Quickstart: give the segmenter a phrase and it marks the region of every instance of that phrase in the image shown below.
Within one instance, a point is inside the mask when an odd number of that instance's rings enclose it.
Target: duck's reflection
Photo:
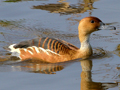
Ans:
[[[79,60],[72,61],[68,62],[53,64],[42,62],[37,61],[33,60],[29,60],[27,61],[16,63],[11,63],[7,62],[7,66],[8,65],[12,66],[12,70],[19,71],[23,71],[35,73],[50,74],[54,74],[58,71],[61,71],[62,70],[67,66],[74,63],[74,62],[78,62]],[[93,65],[92,60],[80,60],[81,65],[82,69],[82,71],[80,75],[81,79],[80,86],[81,89],[79,90],[106,90],[110,88],[112,88],[118,86],[118,83],[114,83],[106,82],[108,83],[96,82],[92,81],[92,71],[91,73],[92,67]],[[5,66],[5,63],[4,64]]]
[[[42,62],[35,60],[27,60],[27,61],[16,63],[12,63],[12,67],[14,70],[21,71],[25,71],[34,73],[49,74],[56,74],[57,71],[62,71],[60,70],[64,69],[64,64],[54,64]]]
[[[81,75],[81,85],[80,83],[81,89],[79,90],[106,90],[110,88],[116,87],[118,84],[116,83],[112,83],[106,82],[108,83],[103,82],[105,83],[99,82],[93,82],[92,79],[92,72],[91,74],[92,66],[92,61],[90,60],[82,60],[81,63],[82,71],[80,77]]]
[[[27,65],[22,66],[22,68],[19,68],[23,71],[28,70],[30,72],[36,73],[49,74],[56,74],[57,71],[60,71],[65,68],[61,65],[50,64],[38,63],[34,64],[36,63],[32,64],[34,63],[30,63],[28,64],[27,62]],[[23,68],[23,67],[24,67],[25,68]]]
[[[68,61],[70,62],[53,63],[48,63],[38,60],[33,60],[29,59],[31,60],[21,61],[23,62],[19,61],[19,58],[13,56],[9,56],[7,57],[0,57],[0,66],[5,67],[6,67],[5,69],[4,67],[5,72],[11,70],[9,71],[22,71],[35,73],[50,74],[56,74],[57,71],[61,71],[62,70],[67,66],[74,63],[75,62],[79,60]],[[9,69],[7,70],[7,67],[5,66],[9,66]],[[0,67],[0,70],[1,71],[4,71],[2,70],[1,69]]]

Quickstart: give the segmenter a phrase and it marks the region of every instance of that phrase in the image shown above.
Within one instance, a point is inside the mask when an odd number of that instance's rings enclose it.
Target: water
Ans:
[[[120,90],[120,84],[119,86],[120,78],[120,68],[119,70],[120,64],[120,52],[119,48],[120,40],[120,19],[119,14],[120,16],[120,9],[119,0],[98,0],[100,1],[94,0],[71,0],[63,1],[51,0],[53,1],[47,0],[8,0],[0,0],[0,52],[0,58],[1,56],[0,63],[0,84],[1,90],[7,90],[5,89],[14,90],[27,90],[25,89],[34,90],[39,90],[37,89],[46,90],[50,89],[55,90],[64,90],[68,89],[73,90],[92,90],[90,89],[102,90],[103,88],[107,88],[107,90]],[[106,51],[106,55],[104,57],[81,61],[82,60],[77,60],[69,62],[57,64],[48,64],[37,62],[28,62],[30,61],[19,63],[14,63],[17,61],[13,58],[9,60],[9,52],[4,49],[3,47],[7,46],[13,43],[17,43],[21,41],[44,36],[59,38],[74,44],[78,47],[80,47],[80,43],[78,37],[78,31],[77,29],[79,20],[90,15],[99,17],[102,21],[106,23],[117,27],[117,30],[103,30],[93,33],[90,40],[92,47],[96,48],[100,47]]]

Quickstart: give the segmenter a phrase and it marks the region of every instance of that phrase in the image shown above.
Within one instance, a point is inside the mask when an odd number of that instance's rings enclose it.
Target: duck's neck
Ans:
[[[91,56],[93,52],[92,53],[92,48],[89,42],[90,34],[86,35],[82,34],[84,35],[79,35],[80,43],[81,41],[80,51],[82,55],[82,57],[90,57]]]

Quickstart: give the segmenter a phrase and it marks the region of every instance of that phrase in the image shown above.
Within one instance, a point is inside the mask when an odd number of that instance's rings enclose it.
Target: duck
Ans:
[[[20,61],[23,61],[31,59],[32,60],[39,60],[43,62],[52,63],[57,63],[64,62],[80,58],[83,59],[87,59],[93,55],[93,51],[89,41],[91,33],[97,31],[99,31],[103,29],[116,30],[116,27],[112,26],[106,26],[99,18],[92,16],[88,16],[90,17],[86,17],[80,20],[78,27],[78,34],[81,45],[80,48],[79,48],[72,44],[60,39],[47,37],[43,37],[35,38],[30,40],[22,41],[21,42],[17,44],[13,44],[8,47],[10,52],[12,53],[12,56],[16,56],[20,58]]]

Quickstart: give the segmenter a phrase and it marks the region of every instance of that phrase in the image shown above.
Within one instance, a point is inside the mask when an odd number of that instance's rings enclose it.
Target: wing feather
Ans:
[[[62,53],[65,54],[63,53],[68,53],[69,50],[75,50],[80,49],[75,46],[71,44],[66,42],[59,39],[56,39],[45,37],[42,38],[36,38],[31,40],[25,41],[23,41],[18,44],[14,45],[14,48],[17,48],[15,49],[20,48],[25,48],[34,47],[32,46],[40,47],[44,49],[51,50],[49,51],[54,52],[58,54]]]

